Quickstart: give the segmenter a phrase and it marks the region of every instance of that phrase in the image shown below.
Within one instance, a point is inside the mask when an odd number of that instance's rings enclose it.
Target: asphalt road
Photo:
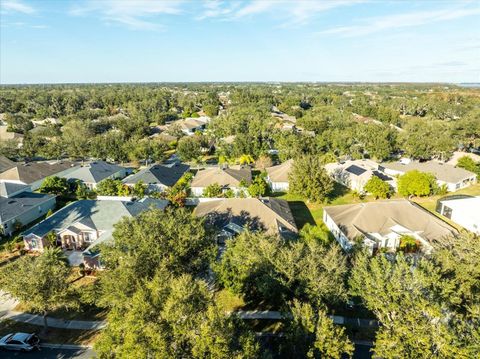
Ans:
[[[90,349],[58,349],[42,348],[38,351],[24,353],[16,351],[0,351],[0,358],[5,359],[89,359],[94,357],[94,352]]]

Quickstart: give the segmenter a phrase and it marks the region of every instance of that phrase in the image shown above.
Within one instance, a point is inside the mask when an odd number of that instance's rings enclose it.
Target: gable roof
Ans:
[[[401,172],[405,172],[409,171],[416,170],[423,172],[432,173],[436,178],[438,180],[450,183],[456,183],[468,178],[475,176],[475,174],[462,168],[459,168],[446,164],[441,163],[434,161],[421,162],[413,161],[409,163],[393,162],[386,163],[382,163],[381,166],[385,168]]]
[[[288,182],[289,180],[289,174],[291,170],[293,163],[293,159],[290,159],[286,161],[279,165],[274,166],[266,168],[266,171],[271,182]]]
[[[378,233],[382,235],[390,233],[390,228],[395,225],[399,225],[413,231],[418,231],[423,238],[430,241],[454,234],[457,232],[454,228],[434,215],[408,200],[403,199],[399,200],[381,201],[344,205],[325,207],[324,210],[338,226],[347,237],[351,240],[366,233]]]
[[[40,162],[20,163],[9,169],[0,174],[0,180],[11,181],[19,181],[28,184],[30,184],[47,177],[55,175],[74,166],[72,162],[65,161],[63,162],[58,162],[52,163],[44,162]]]
[[[134,184],[141,181],[145,184],[160,184],[166,186],[171,187],[177,183],[178,181],[189,168],[190,166],[176,162],[168,165],[155,164],[147,168],[143,169],[136,173],[129,176],[123,180],[123,183],[128,184]]]
[[[251,183],[252,179],[251,168],[243,168],[239,169],[227,168],[224,169],[216,167],[218,168],[210,168],[198,171],[191,183],[191,187],[206,187],[210,185],[215,183],[221,186],[229,186],[238,187],[243,179],[249,184]]]
[[[65,178],[70,179],[74,179],[82,181],[86,183],[97,183],[111,176],[120,171],[124,170],[125,168],[117,165],[108,163],[104,161],[95,161],[79,167],[75,170],[64,176]]]
[[[42,237],[54,229],[59,230],[65,229],[76,223],[81,223],[92,229],[96,229],[100,231],[107,231],[112,229],[114,225],[124,217],[134,217],[153,206],[157,208],[163,209],[168,205],[168,201],[148,198],[142,200],[130,202],[115,200],[81,200],[71,203],[29,229],[23,232],[23,235],[33,234],[39,237]]]
[[[22,214],[40,205],[53,199],[55,196],[47,194],[35,193],[26,191],[28,192],[22,192],[12,197],[8,198],[4,197],[0,197],[0,221],[5,222],[17,217]]]
[[[280,227],[296,233],[298,231],[292,214],[287,201],[274,198],[265,198],[261,199],[253,198],[227,198],[202,202],[194,209],[194,214],[199,217],[208,216],[215,225],[223,226],[230,222],[236,223],[240,225],[247,225],[252,229],[262,229],[270,234],[274,234],[278,233]]]
[[[15,166],[16,164],[16,163],[8,159],[7,157],[3,156],[0,155],[0,173],[5,171]]]
[[[0,181],[0,197],[3,197],[8,198],[13,196],[19,193],[30,189],[30,187],[26,185],[13,182],[10,182]]]

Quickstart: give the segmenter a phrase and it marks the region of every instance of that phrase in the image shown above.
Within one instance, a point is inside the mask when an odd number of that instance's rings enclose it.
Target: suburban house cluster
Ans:
[[[55,196],[36,192],[47,177],[56,176],[83,183],[91,190],[95,190],[100,182],[106,179],[120,179],[124,185],[133,187],[141,182],[147,186],[147,194],[164,192],[173,187],[190,169],[189,165],[181,163],[175,159],[161,164],[151,164],[133,172],[129,168],[103,161],[80,163],[66,161],[18,163],[0,156],[0,228],[4,235],[9,235],[30,224],[22,233],[26,250],[41,251],[48,245],[60,246],[67,254],[71,265],[84,265],[91,268],[101,268],[99,245],[112,240],[115,226],[122,218],[132,218],[153,207],[163,210],[169,205],[168,201],[147,196],[141,199],[109,196],[75,201],[55,211],[56,205]],[[294,239],[298,234],[298,229],[292,212],[287,201],[275,197],[250,198],[245,190],[252,182],[252,168],[248,166],[232,166],[222,165],[206,167],[196,170],[190,184],[190,197],[186,204],[194,206],[193,215],[206,218],[206,225],[216,227],[220,252],[224,247],[225,242],[247,229]],[[429,253],[433,250],[432,242],[444,237],[457,234],[456,228],[411,201],[396,199],[325,207],[322,220],[345,251],[357,244],[367,247],[372,254],[378,251],[396,251],[407,238],[414,241],[421,253]],[[406,161],[378,163],[368,159],[350,160],[325,165],[326,172],[336,181],[356,191],[362,192],[366,183],[373,175],[388,183],[392,188],[396,188],[397,176],[412,170],[432,173],[440,185],[445,185],[452,192],[475,183],[477,179],[475,174],[452,165],[435,162],[421,162]],[[480,197],[448,196],[438,200],[437,212],[467,230],[480,234]],[[272,193],[288,191],[290,175],[295,161],[291,159],[265,169],[265,179]],[[214,184],[220,188],[222,198],[205,198],[205,190]],[[225,198],[227,192],[235,198]],[[46,217],[49,211],[54,213]]]

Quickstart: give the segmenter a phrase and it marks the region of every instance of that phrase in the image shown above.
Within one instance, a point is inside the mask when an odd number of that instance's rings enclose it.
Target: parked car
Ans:
[[[40,341],[37,335],[33,334],[23,333],[11,333],[6,335],[0,339],[0,349],[14,350],[23,351],[31,351],[35,349],[39,349],[39,345]]]

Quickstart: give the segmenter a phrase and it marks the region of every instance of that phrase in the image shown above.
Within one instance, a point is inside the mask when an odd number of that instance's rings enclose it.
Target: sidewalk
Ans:
[[[15,307],[18,305],[18,301],[1,291],[0,292],[0,319],[9,319],[14,321],[27,323],[40,326],[44,326],[44,321],[43,316],[15,311]],[[98,330],[104,328],[106,325],[106,321],[90,321],[70,320],[66,320],[48,317],[47,316],[48,327],[70,329],[93,330]]]

